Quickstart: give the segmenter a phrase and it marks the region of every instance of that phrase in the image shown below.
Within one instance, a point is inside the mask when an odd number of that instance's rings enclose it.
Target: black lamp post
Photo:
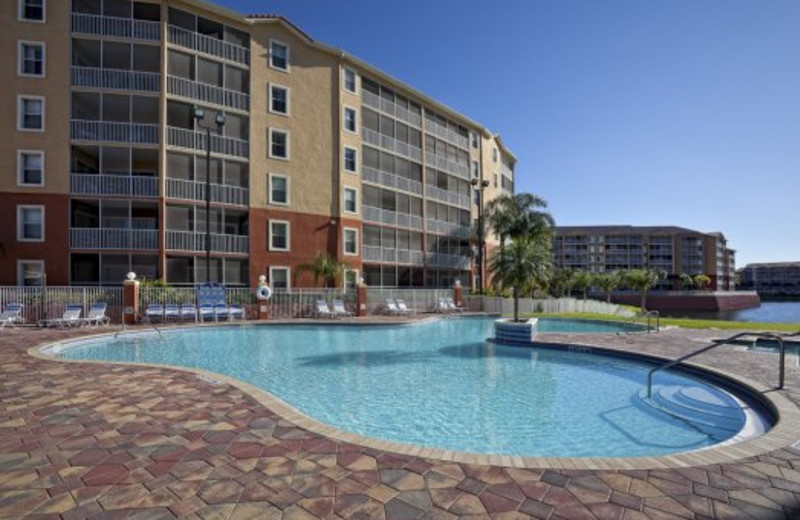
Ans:
[[[478,273],[480,280],[478,288],[479,294],[483,295],[484,279],[484,262],[485,250],[483,204],[484,189],[490,185],[489,180],[480,180],[474,177],[471,181],[471,185],[477,188],[476,192],[478,195],[478,250],[477,254],[478,268]]]
[[[210,283],[211,230],[210,215],[210,198],[211,184],[210,180],[211,172],[211,126],[202,125],[201,122],[205,117],[205,111],[196,107],[194,110],[194,120],[199,128],[206,130],[206,184],[205,188],[206,216],[206,238],[205,242],[206,256],[206,283]],[[217,114],[214,120],[218,134],[222,134],[222,129],[225,124],[225,116],[222,114]]]

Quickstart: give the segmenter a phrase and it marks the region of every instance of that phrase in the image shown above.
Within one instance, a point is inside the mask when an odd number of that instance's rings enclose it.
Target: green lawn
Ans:
[[[800,331],[800,323],[762,323],[710,320],[691,319],[679,318],[667,318],[663,317],[659,320],[662,326],[676,326],[685,328],[700,329],[727,329],[761,331],[794,332]],[[535,313],[531,314],[522,314],[526,317],[554,317],[580,319],[594,319],[616,321],[628,321],[629,318],[615,316],[603,314],[585,313],[564,313],[544,314]],[[645,319],[640,319],[639,322],[645,322]]]

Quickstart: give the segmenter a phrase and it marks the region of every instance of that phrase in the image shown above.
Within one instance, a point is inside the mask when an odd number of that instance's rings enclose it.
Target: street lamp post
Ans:
[[[206,238],[205,242],[206,258],[206,283],[210,283],[211,230],[210,214],[211,170],[211,126],[200,124],[205,117],[205,113],[203,109],[195,108],[194,113],[194,118],[197,126],[206,131],[206,181],[205,192],[206,214]],[[222,134],[222,129],[225,124],[225,116],[222,114],[217,114],[214,121],[218,133]]]
[[[484,270],[485,243],[484,234],[484,224],[483,207],[484,189],[490,185],[489,180],[480,180],[474,177],[471,181],[472,186],[477,188],[476,192],[478,196],[478,250],[477,254],[478,268],[478,274],[480,281],[478,287],[479,294],[483,295],[484,279],[485,275]]]

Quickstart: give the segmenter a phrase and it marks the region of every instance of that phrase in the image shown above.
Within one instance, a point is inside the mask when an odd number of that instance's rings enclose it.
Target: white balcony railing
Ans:
[[[206,249],[206,234],[203,232],[179,231],[173,231],[167,230],[166,235],[166,249],[170,250],[196,252],[204,252]],[[212,233],[210,237],[211,239],[211,251],[218,253],[245,254],[249,254],[249,238],[245,235],[240,235],[220,234]]]
[[[430,185],[425,185],[425,193],[426,197],[430,198],[465,208],[470,208],[470,201],[469,197],[458,193],[443,189]]]
[[[206,151],[206,133],[204,132],[174,127],[167,127],[167,145],[194,150]],[[249,145],[248,141],[222,136],[212,133],[211,136],[211,151],[214,153],[247,158],[249,157]]]
[[[166,183],[167,198],[197,201],[205,201],[206,193],[206,186],[205,182],[167,178]],[[235,205],[246,206],[249,204],[249,191],[247,188],[228,185],[224,185],[211,183],[210,199],[212,202]]]
[[[470,180],[470,174],[468,166],[446,158],[442,156],[429,153],[427,153],[425,161],[426,165],[430,166],[435,168],[455,175],[466,180]]]
[[[424,263],[424,253],[420,251],[401,249],[386,248],[375,246],[362,246],[362,260],[365,262],[383,262],[422,266]]]
[[[396,175],[378,170],[370,167],[362,166],[362,177],[365,182],[381,185],[387,187],[405,191],[421,196],[423,194],[422,183]]]
[[[71,29],[73,33],[84,34],[153,41],[161,41],[161,22],[152,21],[79,13],[71,13]]]
[[[71,72],[73,86],[108,89],[136,91],[158,92],[160,88],[160,74],[149,72],[126,70],[120,70],[91,67],[81,67],[73,66]]]
[[[367,91],[362,91],[362,98],[365,105],[380,111],[388,115],[393,116],[409,124],[418,128],[421,126],[422,119],[420,114],[417,114],[388,100],[379,98],[379,96]]]
[[[501,167],[501,169],[502,175],[511,180],[513,180],[513,171],[507,164],[503,163]]]
[[[362,206],[362,217],[364,221],[420,230],[423,230],[423,220],[421,217],[412,215],[369,206]]]
[[[471,234],[471,230],[470,227],[448,222],[431,219],[426,219],[426,232],[440,234],[462,238],[470,238]]]
[[[244,93],[212,85],[197,82],[183,78],[172,76],[168,76],[167,81],[167,88],[168,94],[185,98],[232,108],[244,111],[249,110],[249,95]]]
[[[71,139],[78,140],[147,144],[159,144],[159,125],[103,121],[83,120],[71,120]]]
[[[121,175],[93,174],[82,174],[72,173],[70,177],[70,190],[71,194],[88,195],[113,195],[135,197],[159,197],[158,177],[152,177]]]
[[[369,129],[363,127],[362,132],[362,137],[366,143],[378,146],[388,151],[402,155],[412,159],[418,162],[422,162],[422,150],[417,147],[384,135]]]
[[[135,250],[158,250],[158,237],[159,231],[154,229],[103,228],[70,228],[70,248],[75,249],[89,249],[93,250],[102,249]]]
[[[426,253],[426,264],[431,266],[461,269],[469,269],[471,264],[470,257],[464,256],[440,253]]]
[[[250,60],[250,49],[212,37],[194,32],[179,27],[168,25],[168,39],[169,43],[227,60],[249,66]]]
[[[426,118],[424,127],[426,132],[432,134],[453,144],[465,150],[469,150],[469,141],[467,137],[463,136]]]

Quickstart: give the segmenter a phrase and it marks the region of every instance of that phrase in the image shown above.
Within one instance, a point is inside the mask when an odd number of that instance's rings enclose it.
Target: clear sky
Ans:
[[[559,225],[677,225],[705,231],[723,231],[738,254],[737,263],[800,260],[800,0],[405,0],[399,3],[379,0],[211,0],[245,13],[270,12],[286,16],[316,39],[348,51],[500,133],[520,160],[517,169],[517,191],[530,191],[546,198]]]

